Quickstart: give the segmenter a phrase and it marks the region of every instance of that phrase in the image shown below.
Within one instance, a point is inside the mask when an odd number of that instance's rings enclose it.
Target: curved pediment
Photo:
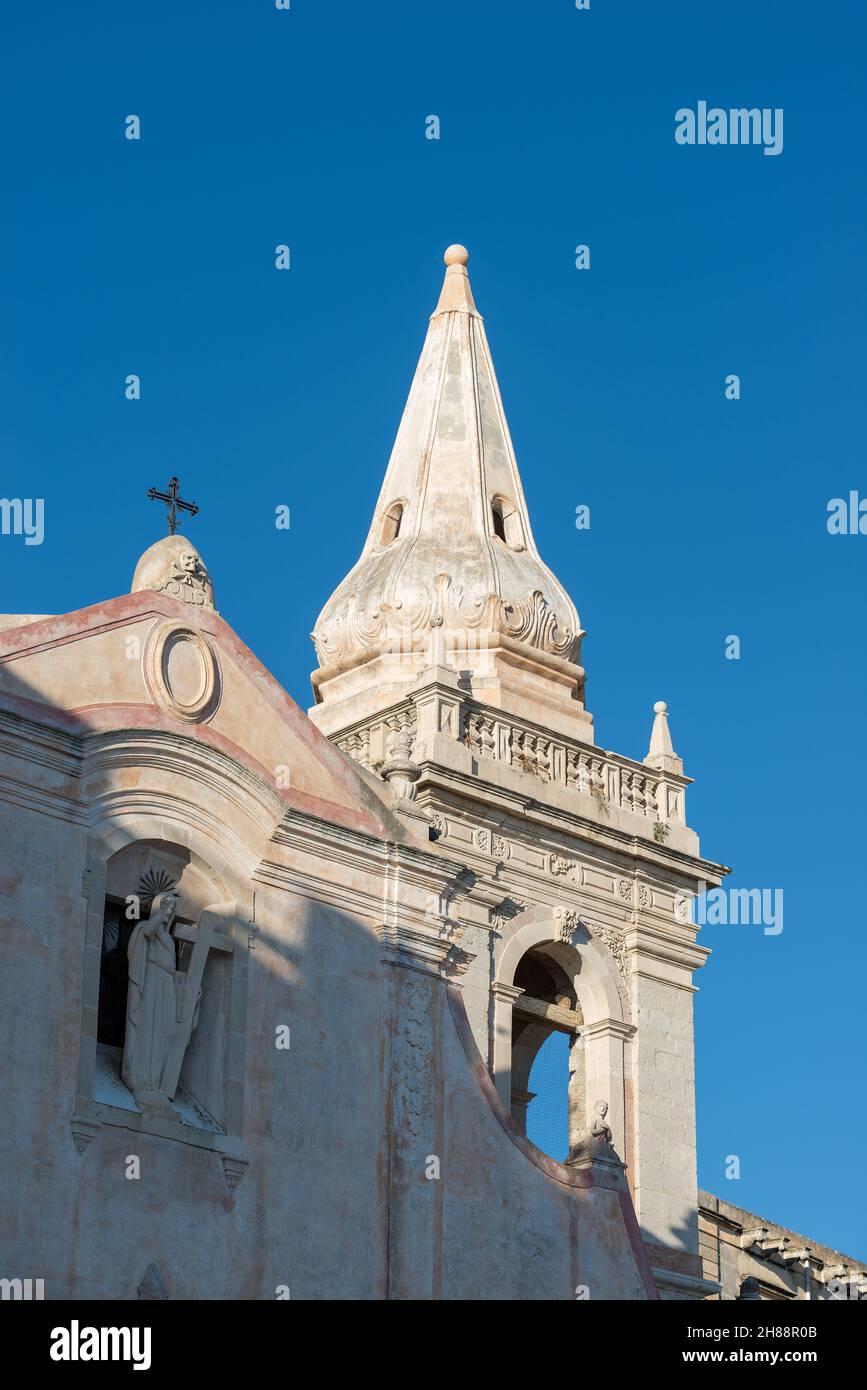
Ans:
[[[138,755],[168,764],[196,766],[205,781],[216,760],[227,759],[241,772],[234,781],[239,790],[246,780],[256,782],[261,805],[273,804],[275,815],[285,805],[361,830],[404,840],[408,832],[390,815],[388,790],[348,759],[322,735],[219,615],[205,608],[193,608],[166,594],[145,590],[55,618],[45,619],[0,633],[0,704],[13,711],[78,736],[106,736],[121,730],[138,732]]]

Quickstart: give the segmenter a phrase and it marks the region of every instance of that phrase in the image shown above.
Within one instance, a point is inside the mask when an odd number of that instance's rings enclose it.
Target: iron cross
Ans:
[[[201,989],[206,961],[210,950],[217,950],[230,955],[234,949],[234,939],[218,930],[221,919],[217,913],[206,909],[201,915],[197,926],[193,927],[182,924],[175,927],[173,934],[176,940],[193,943],[192,953],[183,983],[182,1004],[163,1074],[163,1086],[170,1099],[174,1098],[186,1049],[191,1037],[193,1020]]]
[[[199,508],[195,503],[184,501],[178,495],[180,486],[178,477],[173,477],[169,480],[167,493],[161,492],[154,488],[150,488],[147,495],[150,500],[159,500],[168,504],[167,511],[169,534],[174,535],[177,528],[177,510],[186,511],[192,516],[198,513]]]

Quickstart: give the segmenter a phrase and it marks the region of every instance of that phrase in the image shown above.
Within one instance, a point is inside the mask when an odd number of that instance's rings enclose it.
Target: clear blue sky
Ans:
[[[867,486],[864,446],[865,9],[859,0],[732,0],[726,5],[597,1],[579,13],[570,0],[416,3],[298,0],[281,13],[269,1],[75,5],[47,2],[9,12],[3,66],[3,495],[46,499],[46,541],[38,548],[0,537],[0,609],[58,613],[127,591],[138,553],[163,532],[162,512],[144,494],[175,471],[203,511],[187,528],[213,570],[221,612],[302,705],[309,704],[310,630],[321,605],[361,547],[440,278],[442,248],[456,240],[470,246],[473,289],[486,320],[539,546],[576,601],[585,627],[589,701],[603,746],[642,757],[655,698],[669,700],[674,741],[695,781],[687,811],[708,855],[735,866],[734,885],[785,890],[784,932],[772,938],[756,927],[706,927],[701,941],[714,949],[696,997],[700,1182],[722,1196],[863,1258],[867,1243],[861,1176],[865,1139],[865,575],[867,538],[827,535],[827,500]],[[758,148],[677,146],[673,113],[698,103],[784,108],[784,153],[766,158]],[[126,374],[142,375],[142,401],[124,400]],[[591,245],[591,271],[574,270],[575,244]],[[724,400],[724,376],[741,375],[742,400]],[[292,271],[274,270],[274,246],[291,246]],[[124,139],[126,115],[141,116],[142,140]],[[575,531],[576,504],[591,506],[591,530]],[[740,635],[741,660],[724,659],[726,635]],[[740,1155],[741,1180],[725,1180],[726,1155]],[[278,504],[291,507],[291,531],[273,527]],[[424,139],[427,115],[440,115],[441,140]]]

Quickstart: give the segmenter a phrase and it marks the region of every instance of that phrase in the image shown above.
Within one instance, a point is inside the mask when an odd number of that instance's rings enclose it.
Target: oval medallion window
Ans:
[[[157,629],[148,643],[145,654],[145,679],[152,697],[160,707],[175,718],[188,722],[201,722],[211,717],[218,705],[220,692],[220,674],[216,655],[213,649],[200,633],[191,628],[168,624]]]

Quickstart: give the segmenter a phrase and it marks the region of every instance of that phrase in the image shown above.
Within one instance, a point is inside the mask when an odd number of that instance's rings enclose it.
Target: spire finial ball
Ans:
[[[664,701],[657,701],[654,705],[654,712],[658,715],[667,713],[667,703]]]
[[[465,247],[459,244],[453,244],[448,247],[444,254],[444,261],[447,267],[455,264],[467,266],[469,258],[469,252]]]

